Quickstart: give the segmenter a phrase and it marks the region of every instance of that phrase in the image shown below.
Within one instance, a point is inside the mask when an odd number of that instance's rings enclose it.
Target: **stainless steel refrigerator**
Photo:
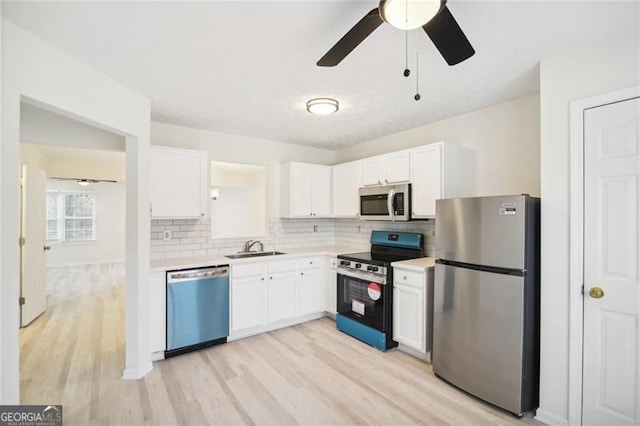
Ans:
[[[472,395],[518,415],[536,408],[538,404],[539,370],[540,199],[525,195],[437,200],[436,206],[436,254],[434,302],[433,370],[438,376]]]

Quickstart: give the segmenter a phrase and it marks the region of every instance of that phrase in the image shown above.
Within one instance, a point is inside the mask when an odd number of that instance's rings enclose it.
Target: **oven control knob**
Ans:
[[[340,263],[341,266],[349,266],[351,262],[350,261],[342,260]]]
[[[360,263],[356,263],[355,266],[355,268],[361,268],[362,265]]]
[[[367,269],[368,271],[377,272],[379,269],[379,267],[375,266],[368,266]]]

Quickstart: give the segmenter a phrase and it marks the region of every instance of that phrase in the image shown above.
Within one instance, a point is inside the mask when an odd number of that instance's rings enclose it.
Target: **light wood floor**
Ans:
[[[531,419],[518,420],[459,391],[435,377],[429,365],[396,350],[380,352],[336,330],[334,321],[322,319],[154,363],[154,370],[140,381],[120,380],[124,365],[124,292],[122,266],[113,267],[94,267],[51,270],[49,276],[52,283],[48,311],[21,332],[21,396],[23,404],[63,404],[65,424],[171,424],[192,425],[215,424],[426,424],[479,425],[532,423]]]

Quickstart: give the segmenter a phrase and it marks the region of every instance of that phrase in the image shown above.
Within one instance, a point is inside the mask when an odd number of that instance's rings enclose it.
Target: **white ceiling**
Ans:
[[[538,66],[540,59],[572,49],[594,45],[622,37],[638,37],[639,2],[529,2],[449,1],[448,6],[477,52],[470,60],[450,68],[421,29],[408,33],[410,66],[414,73],[409,79],[402,76],[405,65],[405,33],[384,23],[336,68],[319,68],[314,63],[367,12],[377,6],[378,1],[311,1],[281,2],[143,2],[139,3],[53,2],[1,2],[4,16],[152,100],[152,119],[156,121],[235,134],[336,149],[422,125],[539,91]],[[305,111],[305,101],[315,96],[331,96],[340,100],[341,110],[332,116],[313,116]],[[420,102],[415,102],[415,53],[419,53]]]

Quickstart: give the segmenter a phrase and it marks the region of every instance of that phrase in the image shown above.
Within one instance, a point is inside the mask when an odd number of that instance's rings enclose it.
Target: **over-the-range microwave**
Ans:
[[[359,189],[360,207],[360,219],[365,220],[388,221],[407,221],[411,220],[411,184],[407,183],[406,184],[388,185],[383,186],[365,187]]]

